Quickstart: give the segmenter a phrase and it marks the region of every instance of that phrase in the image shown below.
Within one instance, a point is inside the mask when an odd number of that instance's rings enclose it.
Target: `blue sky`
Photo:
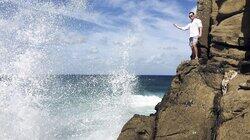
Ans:
[[[64,43],[56,43],[47,48],[48,54],[48,58],[51,60],[48,66],[54,73],[89,74],[106,74],[125,67],[130,72],[136,74],[164,75],[175,74],[176,67],[182,61],[189,59],[190,51],[188,44],[188,32],[179,31],[173,27],[172,23],[178,23],[182,25],[189,23],[188,12],[192,10],[196,4],[196,0],[81,0],[75,1],[71,0],[54,0],[48,4],[48,0],[39,1],[38,4],[28,0],[22,0],[18,1],[10,0],[15,4],[26,9],[52,14],[57,20],[60,29],[56,28],[55,32],[61,29],[60,36],[53,39]]]

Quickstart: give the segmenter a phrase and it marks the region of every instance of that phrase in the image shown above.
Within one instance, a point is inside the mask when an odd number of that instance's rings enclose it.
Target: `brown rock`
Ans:
[[[239,61],[243,61],[245,59],[246,51],[238,50],[240,49],[227,47],[224,45],[213,45],[210,49],[210,53],[212,57],[216,56],[217,57],[221,57],[225,58],[234,59]]]
[[[239,85],[239,89],[248,90],[250,90],[250,83],[242,83]]]
[[[216,1],[218,0],[212,0],[212,6],[211,10],[212,8],[211,17],[212,21],[211,25],[217,25],[218,24],[217,19],[217,17],[219,9]]]
[[[238,12],[238,13],[243,11],[246,4],[246,0],[228,0],[224,1],[219,10],[219,14],[226,15],[230,15],[234,14]]]
[[[209,69],[208,67],[197,67],[193,69],[187,68],[185,64],[181,66],[185,66],[185,69],[190,69],[187,71],[179,71],[180,76],[185,76],[183,77],[175,77],[173,81],[174,81],[173,88],[167,96],[162,102],[165,102],[161,106],[157,114],[156,127],[156,140],[175,139],[188,139],[192,140],[197,139],[211,139],[212,132],[211,131],[214,125],[214,116],[212,111],[214,106],[215,88],[214,90],[213,85],[219,84],[222,80],[222,76],[219,71],[217,66],[216,70]],[[175,82],[179,79],[179,82]],[[215,86],[218,88],[220,86]]]
[[[202,72],[199,72],[204,74],[201,74],[201,76],[206,84],[207,86],[212,87],[212,88],[217,90],[221,90],[221,81],[223,78],[222,72],[223,74],[224,72],[222,68],[219,67],[221,66],[208,64],[204,66],[202,66],[203,68],[199,70]]]
[[[211,29],[212,29],[210,33],[213,42],[222,43],[226,45],[230,45],[237,46],[239,48],[244,46],[244,50],[250,50],[250,1],[248,0],[212,0],[212,9],[211,18],[212,24]]]
[[[240,84],[241,83],[247,81],[250,77],[245,75],[239,74],[234,79],[229,82],[229,86],[227,94],[222,97],[221,102],[221,106],[222,110],[221,115],[222,123],[218,131],[218,140],[231,140],[240,139],[238,140],[250,139],[250,134],[249,136],[250,130],[250,113],[249,115],[250,107],[250,91],[240,90],[238,89]]]
[[[189,61],[185,61],[180,64],[177,68],[177,72],[176,70],[177,75],[185,75],[189,73],[190,73],[190,71],[194,69],[198,66],[199,66],[199,64],[196,60],[193,60]]]
[[[203,26],[203,34],[201,38],[199,38],[199,40],[200,46],[208,48],[208,37],[207,37],[210,31],[209,32],[210,24],[210,16],[212,5],[212,1],[208,0],[198,0],[197,9],[197,15],[199,19],[201,19]]]
[[[222,21],[218,26],[213,26],[210,34],[212,35],[212,41],[214,42],[226,44],[231,45],[238,46],[242,45],[238,42],[243,38],[244,38],[243,34],[241,30],[242,24],[243,13],[242,13],[235,15]]]
[[[217,61],[223,63],[225,65],[229,65],[233,67],[238,67],[239,63],[239,61],[233,59],[221,57],[213,57],[212,59],[213,61]]]
[[[154,135],[154,123],[155,117],[153,116],[147,117],[149,116],[136,115],[135,114],[133,118],[132,118],[124,125],[118,138],[118,140],[152,140]]]

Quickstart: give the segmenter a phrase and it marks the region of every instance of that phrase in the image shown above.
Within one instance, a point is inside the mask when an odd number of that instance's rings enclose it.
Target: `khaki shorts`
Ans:
[[[198,42],[198,37],[190,37],[189,40],[189,45],[192,46],[197,44]]]

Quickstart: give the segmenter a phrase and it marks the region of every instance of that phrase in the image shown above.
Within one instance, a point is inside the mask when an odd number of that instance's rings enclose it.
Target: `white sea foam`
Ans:
[[[155,105],[161,101],[161,98],[157,96],[154,95],[150,96],[137,95],[133,95],[131,101],[132,99],[130,106],[133,108],[149,107],[151,107],[151,108],[155,106]]]

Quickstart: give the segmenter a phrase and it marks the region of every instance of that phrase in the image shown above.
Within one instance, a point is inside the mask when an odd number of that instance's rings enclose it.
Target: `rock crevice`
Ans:
[[[221,109],[221,105],[220,103],[222,96],[222,92],[218,93],[217,93],[214,99],[214,102],[213,113],[215,117],[215,119],[211,132],[211,136],[212,140],[216,140],[218,135],[218,131],[221,124],[221,111],[222,113]]]

